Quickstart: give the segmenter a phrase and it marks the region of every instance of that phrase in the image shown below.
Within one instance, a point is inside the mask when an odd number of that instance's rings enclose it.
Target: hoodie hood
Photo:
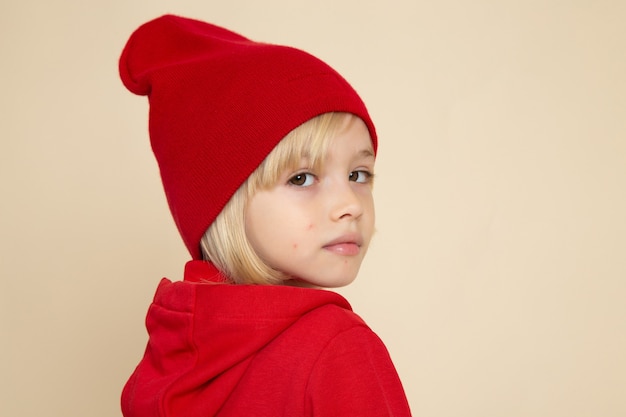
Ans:
[[[272,285],[229,285],[213,265],[204,261],[191,261],[186,265],[184,281],[173,282],[165,278],[160,282],[146,318],[149,341],[143,358],[124,388],[122,395],[122,408],[125,416],[173,416],[173,410],[181,410],[191,397],[203,400],[190,403],[202,403],[203,415],[215,415],[236,385],[251,359],[265,346],[305,315],[323,306],[333,305],[351,311],[350,303],[338,294],[323,290]],[[193,410],[186,409],[185,415],[194,415]]]

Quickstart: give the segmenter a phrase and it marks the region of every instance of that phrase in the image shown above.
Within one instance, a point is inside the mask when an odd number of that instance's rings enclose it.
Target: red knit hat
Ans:
[[[132,93],[150,97],[149,129],[152,148],[158,162],[164,188],[171,212],[186,246],[194,259],[201,259],[199,243],[203,235],[234,193],[278,143],[292,130],[313,117],[332,111],[354,113],[367,124],[375,150],[377,145],[375,129],[364,104],[348,82],[325,63],[305,52],[289,47],[255,42],[223,28],[199,21],[166,14],[141,26],[130,37],[121,55],[119,66],[122,82]]]

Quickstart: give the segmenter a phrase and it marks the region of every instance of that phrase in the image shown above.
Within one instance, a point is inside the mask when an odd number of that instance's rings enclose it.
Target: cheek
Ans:
[[[370,190],[370,192],[362,197],[362,204],[364,208],[365,213],[372,219],[376,218],[375,217],[375,206],[373,197]]]
[[[310,222],[309,224],[308,222],[304,228],[304,233],[302,236],[303,237],[307,235],[305,234],[309,234],[314,232],[316,228],[316,226],[314,223]],[[294,251],[300,248],[299,238],[300,236],[292,236],[293,240],[293,242],[291,246]],[[298,230],[297,228],[294,230]]]
[[[274,239],[273,233],[277,232],[274,226],[274,221],[271,208],[267,204],[262,195],[254,197],[249,203],[245,215],[245,228],[246,236],[256,252],[263,255],[267,249],[267,242]]]
[[[371,235],[374,233],[375,227],[375,208],[373,200],[371,198],[364,204],[365,210],[364,222],[366,222],[365,226]]]

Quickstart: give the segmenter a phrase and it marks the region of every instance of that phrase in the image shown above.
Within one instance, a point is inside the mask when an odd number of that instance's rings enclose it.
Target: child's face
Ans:
[[[365,125],[359,118],[350,117],[330,145],[327,157],[320,172],[311,172],[307,159],[303,158],[299,169],[284,173],[276,185],[266,190],[260,190],[250,199],[246,213],[246,233],[254,249],[268,265],[289,275],[294,279],[313,286],[328,287],[338,287],[351,283],[355,278],[368,248],[374,229],[374,206],[372,194],[372,177],[375,159],[369,133]]]

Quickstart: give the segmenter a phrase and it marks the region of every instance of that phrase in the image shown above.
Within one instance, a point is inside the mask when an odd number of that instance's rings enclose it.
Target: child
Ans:
[[[360,97],[338,73],[316,58],[297,49],[255,42],[222,28],[199,21],[168,15],[144,24],[132,34],[122,53],[119,72],[126,87],[134,93],[150,97],[149,129],[152,148],[157,159],[170,209],[181,235],[193,259],[186,265],[183,282],[161,281],[146,318],[149,340],[144,356],[122,392],[122,413],[127,417],[178,416],[225,416],[242,417],[283,416],[411,416],[399,378],[383,343],[351,309],[344,297],[320,288],[345,286],[354,280],[374,231],[372,185],[377,139],[375,128]]]

